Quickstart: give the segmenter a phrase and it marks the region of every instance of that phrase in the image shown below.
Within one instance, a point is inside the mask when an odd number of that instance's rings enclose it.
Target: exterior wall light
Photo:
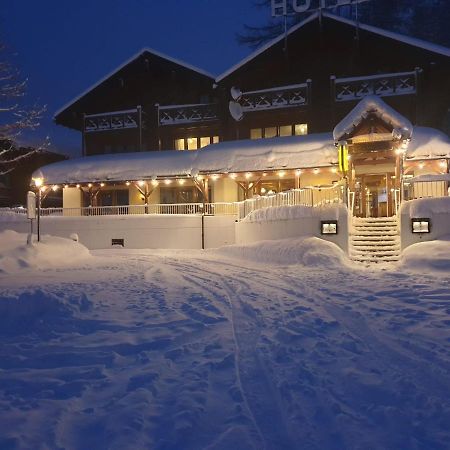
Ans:
[[[327,221],[321,221],[321,234],[324,235],[334,235],[338,234],[338,221],[336,220],[331,220]]]
[[[428,218],[415,218],[411,220],[411,230],[413,234],[417,234],[430,233],[431,231],[431,220]]]

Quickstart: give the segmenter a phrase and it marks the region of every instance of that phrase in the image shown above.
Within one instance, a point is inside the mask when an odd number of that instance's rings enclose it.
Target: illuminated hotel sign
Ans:
[[[279,16],[284,16],[290,14],[302,13],[307,12],[312,12],[318,10],[330,8],[331,9],[347,5],[363,3],[370,0],[272,0],[272,16],[276,17]]]

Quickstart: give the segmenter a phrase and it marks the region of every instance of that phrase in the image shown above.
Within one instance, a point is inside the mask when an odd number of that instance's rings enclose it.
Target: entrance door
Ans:
[[[392,185],[393,173],[387,173],[385,174],[366,174],[355,177],[355,203],[354,214],[358,217],[389,217],[395,214],[394,209],[392,191]]]

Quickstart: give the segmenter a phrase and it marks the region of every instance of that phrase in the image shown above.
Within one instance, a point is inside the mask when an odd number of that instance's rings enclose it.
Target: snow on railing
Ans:
[[[357,100],[370,95],[375,95],[383,97],[388,96],[409,95],[417,93],[419,76],[421,72],[420,68],[415,70],[416,71],[396,73],[380,74],[369,76],[345,78],[341,78],[331,77],[331,85],[333,98],[337,102],[342,102],[346,101]]]
[[[293,189],[289,191],[282,192],[272,195],[251,198],[239,203],[238,220],[244,219],[247,215],[256,210],[264,208],[284,206],[300,206],[319,207],[337,203],[343,203],[344,187],[340,184],[328,187],[313,187],[297,189]]]
[[[450,181],[445,180],[431,181],[415,181],[411,182],[405,180],[404,185],[404,200],[411,200],[425,198],[434,198],[445,197],[450,196]]]

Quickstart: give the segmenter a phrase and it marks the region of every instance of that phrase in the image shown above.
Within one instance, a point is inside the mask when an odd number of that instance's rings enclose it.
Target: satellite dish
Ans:
[[[235,121],[239,121],[243,119],[243,111],[242,106],[238,103],[230,100],[229,105],[229,110],[231,115]]]
[[[240,89],[236,87],[233,86],[230,91],[231,95],[231,97],[236,101],[240,101],[238,100],[242,97],[242,93]]]

